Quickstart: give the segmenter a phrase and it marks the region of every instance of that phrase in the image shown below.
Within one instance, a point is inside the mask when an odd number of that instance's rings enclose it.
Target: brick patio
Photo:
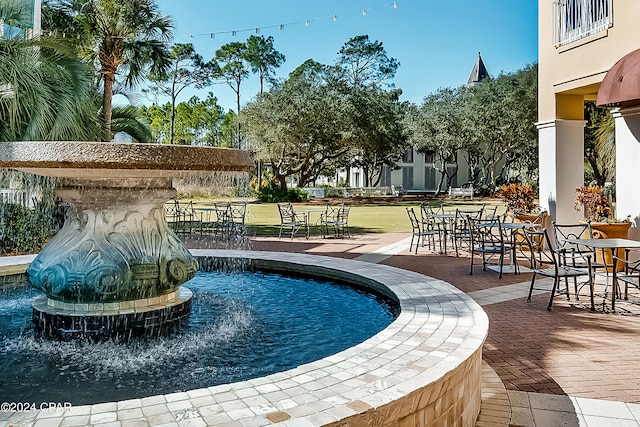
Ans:
[[[432,253],[421,247],[417,256],[405,250],[386,259],[381,263],[417,272],[447,281],[467,293],[512,284],[522,283],[522,297],[483,306],[490,319],[489,335],[484,346],[483,358],[496,372],[508,390],[553,394],[636,403],[640,402],[640,371],[637,367],[640,361],[640,316],[625,314],[622,306],[617,314],[602,312],[601,299],[596,299],[597,311],[593,313],[584,305],[566,301],[564,297],[555,298],[552,312],[547,311],[548,294],[534,295],[532,303],[525,302],[531,273],[516,275],[506,274],[501,280],[494,271],[484,271],[476,266],[473,277],[469,275],[469,259],[465,256],[459,258]],[[347,258],[354,258],[373,251],[408,235],[396,234],[375,234],[338,241],[313,238],[281,239],[259,238],[252,241],[252,249],[299,252]]]

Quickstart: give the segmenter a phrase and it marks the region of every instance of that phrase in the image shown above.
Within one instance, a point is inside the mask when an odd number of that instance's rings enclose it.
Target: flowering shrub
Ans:
[[[535,203],[536,197],[534,190],[529,184],[524,183],[524,184],[514,183],[502,186],[496,193],[498,197],[502,198],[506,205],[508,210],[515,212],[530,212],[534,211],[536,207]]]
[[[576,187],[576,202],[573,209],[584,214],[585,220],[601,222],[616,222],[618,221],[612,218],[613,212],[607,198],[603,193],[603,189],[597,185]]]

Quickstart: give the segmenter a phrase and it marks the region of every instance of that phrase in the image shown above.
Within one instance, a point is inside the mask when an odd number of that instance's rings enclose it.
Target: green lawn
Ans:
[[[351,233],[357,234],[372,233],[410,232],[411,228],[405,207],[412,207],[419,209],[419,201],[414,202],[407,202],[383,204],[376,204],[352,205],[349,215],[349,226]],[[265,236],[278,234],[280,221],[278,209],[276,203],[261,203],[249,201],[247,205],[247,211],[245,222],[251,235]],[[488,199],[469,201],[452,201],[444,198],[443,200],[431,200],[430,203],[439,205],[441,203],[451,210],[457,207],[479,207],[483,204],[500,206],[499,213],[505,211],[502,202],[492,199]],[[322,210],[325,206],[320,204],[294,203],[294,207],[296,211],[305,209]],[[194,207],[204,207],[223,200],[205,199],[193,199]],[[310,213],[312,225],[320,215],[319,211]]]

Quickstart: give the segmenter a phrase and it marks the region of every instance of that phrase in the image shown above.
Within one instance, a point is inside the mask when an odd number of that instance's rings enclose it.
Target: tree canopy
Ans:
[[[537,118],[537,65],[531,65],[514,73],[500,75],[494,79],[485,79],[476,87],[443,88],[425,97],[422,104],[415,108],[407,121],[415,146],[421,151],[436,154],[436,166],[450,182],[458,171],[458,156],[463,157],[471,171],[471,179],[477,184],[484,185],[489,192],[493,191],[500,179],[526,180],[534,177],[537,170],[537,132],[534,124]]]
[[[388,83],[394,76],[400,64],[396,59],[388,57],[382,42],[377,41],[370,41],[368,35],[360,35],[352,38],[345,43],[339,51],[336,65],[341,71],[341,79],[347,86],[355,88],[361,88],[371,86],[378,87],[384,83]]]
[[[176,102],[178,97],[184,89],[190,86],[194,86],[197,88],[202,88],[210,84],[211,74],[210,66],[204,62],[201,56],[197,54],[192,44],[174,44],[171,48],[169,55],[170,64],[167,70],[160,70],[161,74],[153,73],[149,73],[149,79],[156,84],[151,86],[150,92],[167,96],[170,100],[171,110],[169,139],[168,143],[173,145],[175,130]]]
[[[256,101],[250,102],[241,113],[244,132],[258,160],[271,163],[275,177],[280,183],[281,187],[286,188],[286,177],[297,176],[299,187],[309,184],[322,174],[327,174],[332,163],[348,152],[349,148],[345,143],[341,133],[343,116],[340,100],[326,83],[326,68],[313,61],[307,61],[292,73],[289,79],[281,86],[259,96]]]

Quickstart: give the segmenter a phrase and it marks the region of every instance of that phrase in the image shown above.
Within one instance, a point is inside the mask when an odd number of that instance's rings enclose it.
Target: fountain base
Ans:
[[[174,330],[188,317],[191,309],[191,300],[192,294],[189,289],[183,287],[171,293],[152,298],[110,303],[83,304],[79,303],[67,303],[42,296],[33,303],[33,322],[37,333],[44,337],[65,340],[78,338],[96,340],[102,340],[113,339],[126,341],[133,337],[141,337],[158,336]]]

